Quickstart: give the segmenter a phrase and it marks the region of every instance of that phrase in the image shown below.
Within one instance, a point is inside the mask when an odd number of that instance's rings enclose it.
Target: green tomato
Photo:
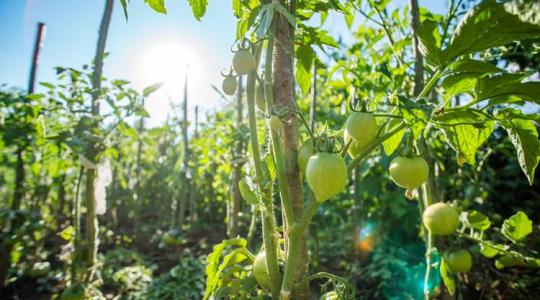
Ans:
[[[319,300],[339,300],[337,292],[333,291],[331,291],[326,293],[319,298]]]
[[[320,152],[315,154],[309,159],[306,170],[306,175],[307,183],[313,191],[318,202],[323,202],[343,191],[347,183],[348,175],[347,167],[343,158],[337,154],[324,152]]]
[[[60,297],[60,300],[84,300],[85,298],[85,288],[82,284],[76,283],[66,288],[62,293]]]
[[[361,140],[360,142],[353,139],[348,149],[348,152],[351,157],[354,158],[360,154],[360,153],[370,141],[365,140]],[[346,129],[344,131],[344,139],[345,143],[348,143],[350,136]]]
[[[236,72],[241,75],[245,75],[255,70],[256,64],[254,56],[252,55],[248,49],[239,49],[235,54],[233,58],[233,67]]]
[[[456,273],[465,273],[469,271],[472,267],[473,263],[473,259],[471,255],[467,250],[462,249],[457,251],[448,251],[444,254],[443,258],[447,265],[450,271]]]
[[[266,252],[262,250],[255,258],[253,265],[253,272],[255,279],[260,286],[266,289],[270,289],[270,280],[266,259]]]
[[[310,158],[314,153],[315,152],[312,140],[310,139],[309,139],[303,143],[299,149],[297,159],[297,163],[299,170],[305,174],[307,165]]]
[[[432,234],[437,235],[449,235],[453,233],[457,228],[459,224],[459,212],[454,206],[440,202],[428,206],[424,211],[423,216],[423,224]]]
[[[279,130],[283,127],[283,123],[279,117],[274,115],[270,117],[270,127],[274,130]]]
[[[348,133],[352,137],[358,142],[362,145],[365,145],[372,141],[377,135],[378,131],[378,127],[375,119],[371,113],[365,112],[354,112],[347,119],[345,124],[345,128]]]
[[[235,94],[237,86],[237,81],[235,77],[233,76],[226,76],[223,81],[222,84],[222,91],[227,95],[231,96]]]
[[[390,176],[393,181],[399,186],[411,190],[419,187],[428,179],[429,171],[429,167],[425,160],[421,157],[410,157],[398,156],[391,161],[389,169]]]
[[[266,105],[264,95],[264,91],[261,85],[257,85],[256,88],[255,100],[256,107],[260,110],[264,112],[266,111]]]

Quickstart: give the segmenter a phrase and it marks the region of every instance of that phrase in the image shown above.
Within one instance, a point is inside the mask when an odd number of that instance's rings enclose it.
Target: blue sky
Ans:
[[[134,87],[141,89],[157,81],[165,80],[169,82],[166,88],[156,94],[147,103],[147,109],[152,117],[149,123],[155,125],[164,120],[169,108],[165,93],[169,94],[175,102],[179,101],[186,62],[190,64],[190,96],[191,106],[199,104],[204,112],[225,105],[210,85],[220,85],[221,79],[219,72],[230,64],[230,47],[234,41],[236,25],[229,0],[210,0],[206,15],[201,22],[195,20],[186,0],[167,0],[168,15],[157,14],[145,5],[144,0],[131,0],[129,11],[129,23],[125,19],[118,0],[115,4],[107,45],[108,56],[105,63],[104,74],[109,79],[125,79],[131,81]],[[94,55],[98,29],[105,1],[93,0],[0,0],[0,80],[0,84],[5,83],[11,86],[26,87],[37,21],[45,22],[47,26],[38,73],[38,81],[53,82],[55,78],[54,67],[59,66],[80,68],[84,64],[90,63]],[[346,35],[346,28],[341,17],[330,18],[327,25],[332,32]],[[436,1],[424,0],[419,3],[439,13],[443,12],[446,1]],[[169,62],[163,58],[171,53],[183,53],[177,61]],[[393,5],[400,6],[405,4],[407,0],[395,0]],[[159,72],[164,68],[169,70]]]

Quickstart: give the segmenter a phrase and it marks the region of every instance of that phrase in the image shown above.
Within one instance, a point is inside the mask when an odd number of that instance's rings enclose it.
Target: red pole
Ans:
[[[39,62],[39,56],[43,41],[43,36],[46,28],[45,23],[39,22],[35,40],[33,54],[31,64],[30,76],[29,81],[28,90],[28,94],[32,94],[34,92],[36,76],[37,69]]]

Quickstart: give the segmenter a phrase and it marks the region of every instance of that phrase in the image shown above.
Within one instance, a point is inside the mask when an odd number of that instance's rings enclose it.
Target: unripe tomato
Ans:
[[[331,291],[326,293],[319,298],[319,300],[338,300],[338,296],[337,292],[333,291]]]
[[[337,154],[324,152],[320,152],[315,154],[309,159],[306,170],[306,175],[307,183],[313,191],[318,202],[323,202],[343,191],[347,182],[347,167],[343,158]]]
[[[239,49],[235,54],[233,58],[233,67],[236,72],[241,75],[245,75],[248,74],[254,70],[255,70],[256,64],[254,56],[252,55],[248,49]]]
[[[222,84],[222,91],[227,95],[231,96],[235,94],[237,87],[237,83],[238,85],[236,78],[233,76],[226,76],[223,81]]]
[[[264,96],[264,92],[263,88],[259,85],[257,85],[256,88],[256,95],[255,100],[256,107],[260,110],[264,112],[266,111],[266,105]]]
[[[369,142],[370,141],[364,140],[363,140],[359,142],[353,139],[348,149],[348,152],[351,157],[354,158],[360,154],[360,153]],[[348,143],[350,136],[346,129],[344,131],[344,139],[345,143]]]
[[[315,152],[312,140],[310,139],[309,139],[303,143],[299,149],[297,158],[297,162],[299,170],[305,174],[307,165],[309,160],[314,153]]]
[[[469,271],[472,267],[473,263],[473,259],[471,255],[467,250],[461,249],[461,250],[450,252],[452,251],[447,251],[443,257],[443,258],[448,266],[450,271],[456,273],[465,273]]]
[[[266,252],[262,250],[255,258],[253,265],[253,273],[256,280],[258,284],[262,287],[266,289],[270,289],[270,280],[266,259]]]
[[[398,156],[391,161],[389,169],[390,176],[393,181],[399,186],[408,189],[413,189],[417,188],[423,184],[428,178],[429,172],[429,167],[425,160],[421,157],[410,157]]]
[[[459,212],[454,206],[440,202],[428,206],[424,211],[423,216],[423,223],[426,228],[433,234],[438,235],[449,235],[453,233],[457,229],[459,222]]]
[[[378,131],[378,127],[375,119],[371,113],[365,112],[354,112],[347,119],[345,124],[345,128],[351,136],[358,142],[362,145],[364,145],[372,141],[377,135]]]
[[[270,127],[274,130],[278,130],[282,128],[283,124],[283,123],[279,117],[274,115],[270,117]]]
[[[62,293],[60,297],[61,300],[85,300],[85,288],[83,285],[79,284],[73,284],[65,289]]]

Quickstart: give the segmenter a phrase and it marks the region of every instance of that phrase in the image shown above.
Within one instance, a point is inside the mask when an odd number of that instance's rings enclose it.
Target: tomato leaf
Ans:
[[[302,45],[297,48],[296,54],[297,58],[296,63],[296,79],[299,86],[304,96],[308,94],[312,83],[312,76],[311,72],[315,55],[313,49],[308,45]]]
[[[420,25],[417,32],[419,41],[419,50],[426,59],[428,63],[434,66],[440,66],[443,64],[441,60],[441,50],[439,49],[440,41],[440,36],[437,30],[437,22],[431,19],[425,19]]]
[[[460,56],[485,50],[490,48],[504,45],[510,42],[527,38],[531,38],[540,37],[540,26],[524,22],[516,15],[508,12],[505,8],[504,4],[499,3],[495,0],[484,0],[464,17],[456,29],[448,47],[442,51],[441,58],[443,65],[451,62]]]
[[[394,135],[383,142],[383,149],[387,156],[391,156],[399,147],[403,138],[404,132],[405,134],[405,129],[404,129],[394,134]],[[386,126],[386,132],[388,132],[392,130],[396,125],[400,123],[400,119],[392,119]]]
[[[74,236],[74,229],[71,225],[67,227],[58,234],[61,238],[67,241],[70,241]]]
[[[146,3],[155,11],[159,13],[166,14],[167,12],[165,5],[164,0],[145,0],[145,4]]]
[[[538,138],[538,133],[534,122],[529,120],[524,120],[513,119],[501,122],[502,125],[507,131],[511,141],[514,145],[517,152],[517,157],[521,168],[527,177],[531,185],[533,184],[535,171],[540,161],[540,142]]]
[[[503,225],[501,229],[501,232],[503,235],[514,243],[522,240],[528,235],[532,232],[532,222],[525,213],[520,211],[503,222]]]
[[[189,5],[191,6],[194,17],[195,17],[199,22],[201,19],[205,14],[208,3],[208,1],[206,0],[188,0]]]
[[[454,295],[456,287],[454,278],[452,276],[448,271],[448,266],[444,259],[441,259],[440,268],[440,274],[446,287],[448,291],[448,292],[451,296]]]
[[[488,217],[481,213],[475,210],[471,210],[466,212],[462,214],[461,218],[464,224],[468,227],[476,229],[482,231],[484,231],[490,228],[491,224],[491,222]]]
[[[521,20],[521,21],[530,23],[540,25],[540,2],[536,1],[528,0],[516,0],[509,2],[505,3],[505,8],[508,12],[518,16]]]
[[[257,195],[249,184],[247,183],[245,178],[243,178],[239,183],[239,188],[242,198],[248,203],[254,205],[258,203],[259,201]]]
[[[480,243],[480,253],[484,256],[488,258],[492,258],[501,253],[501,251],[497,248],[502,248],[506,250],[509,248],[508,246],[499,244],[496,245],[491,242],[487,241],[483,242],[485,243]]]
[[[158,82],[143,89],[143,95],[144,97],[148,97],[151,94],[156,91],[163,86],[163,82]]]
[[[438,125],[439,129],[444,133],[447,142],[458,154],[463,155],[466,161],[471,165],[475,165],[475,156],[478,149],[487,139],[493,131],[494,127],[494,122],[485,118],[481,113],[470,110],[466,111],[454,111],[446,113],[443,115],[433,119],[443,124]]]
[[[127,22],[128,18],[128,6],[129,0],[120,0],[121,6],[122,6],[124,15],[126,19]]]

